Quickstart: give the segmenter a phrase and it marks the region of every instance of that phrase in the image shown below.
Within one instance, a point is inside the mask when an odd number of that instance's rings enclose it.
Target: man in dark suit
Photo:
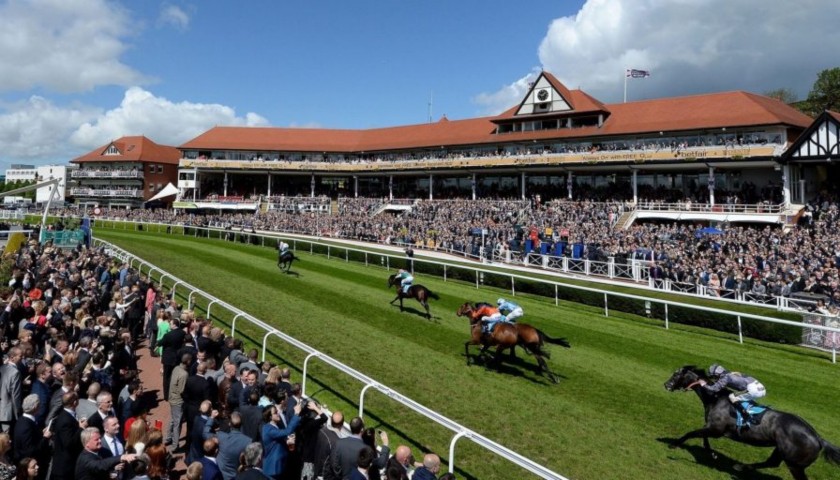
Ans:
[[[172,319],[172,330],[164,335],[159,344],[162,348],[161,360],[164,372],[163,379],[164,399],[169,401],[169,388],[172,372],[179,363],[180,358],[177,353],[184,343],[186,333],[181,326],[179,319]]]
[[[37,413],[42,408],[37,394],[30,394],[22,401],[23,416],[16,422],[12,437],[15,464],[27,457],[36,459],[40,465],[47,465],[49,461],[50,444],[49,439],[51,432],[39,426],[36,420]],[[46,474],[46,467],[38,478],[44,478]]]
[[[114,373],[113,378],[113,392],[120,392],[125,385],[134,378],[138,369],[137,362],[131,347],[131,334],[127,332],[123,332],[115,343],[111,364]]]
[[[207,366],[204,362],[199,362],[196,368],[196,374],[188,376],[182,393],[183,409],[187,427],[186,433],[189,440],[194,428],[193,422],[199,414],[199,410],[203,401],[207,399],[216,398],[218,394],[214,392],[215,383],[207,379],[205,375]]]
[[[84,448],[78,457],[74,470],[76,480],[104,480],[109,478],[109,472],[124,462],[126,463],[134,461],[137,455],[133,454],[125,454],[118,456],[114,456],[107,458],[102,458],[99,453],[102,448],[101,436],[98,430],[93,427],[88,427],[83,430],[79,436]]]
[[[242,418],[242,425],[241,429],[242,433],[248,436],[254,441],[261,441],[261,430],[263,423],[263,409],[258,406],[260,396],[259,391],[255,389],[248,390],[248,396],[245,403],[238,408]]]
[[[54,392],[51,398],[49,406],[49,412],[46,419],[46,425],[49,425],[52,420],[54,420],[63,407],[63,396],[68,393],[75,391],[79,378],[74,372],[66,372],[63,377],[61,383],[61,387]]]
[[[187,437],[188,441],[186,461],[187,464],[197,461],[205,455],[204,448],[205,443],[204,436],[204,428],[212,410],[212,404],[210,400],[204,400],[199,407],[199,412],[193,420],[193,429],[189,436]]]
[[[92,357],[92,354],[90,350],[94,344],[93,340],[88,336],[84,336],[79,341],[79,349],[77,353],[77,362],[73,370],[76,373],[81,376]]]
[[[39,363],[35,369],[35,378],[32,382],[31,389],[31,393],[38,396],[40,407],[35,417],[40,428],[46,426],[46,418],[48,413],[52,391],[47,383],[51,376],[51,369],[49,365],[45,363]]]
[[[50,480],[71,480],[75,478],[76,463],[83,448],[81,440],[82,429],[87,426],[86,421],[79,422],[75,416],[75,409],[78,403],[78,398],[75,392],[70,391],[62,396],[62,407],[53,420],[51,427],[53,443],[53,459]]]
[[[232,382],[226,398],[228,409],[231,411],[237,411],[243,398],[243,392],[248,386],[248,380],[249,370],[245,367],[240,373],[239,381]]]
[[[350,478],[351,473],[357,469],[357,462],[360,450],[366,447],[361,437],[364,426],[363,420],[359,417],[354,417],[350,423],[351,436],[339,439],[332,451],[330,455],[330,461],[324,472],[324,480],[346,480]]]
[[[101,392],[97,397],[97,412],[89,417],[86,426],[98,428],[100,435],[104,434],[104,420],[110,416],[116,416],[112,407],[113,403],[113,396],[107,392]]]
[[[218,440],[215,438],[204,440],[203,447],[204,454],[198,461],[203,465],[202,480],[223,480],[223,477],[219,468],[216,460],[219,450]]]

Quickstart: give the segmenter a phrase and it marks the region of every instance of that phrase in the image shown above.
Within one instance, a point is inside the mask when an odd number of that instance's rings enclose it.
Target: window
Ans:
[[[158,173],[163,173],[164,168],[163,165],[158,165],[157,170]]]
[[[120,155],[120,152],[114,144],[111,144],[106,150],[103,155]]]
[[[149,173],[151,174],[155,173],[155,166],[154,164],[150,164],[149,167]]]
[[[152,192],[155,190],[155,186],[154,184],[150,184],[148,187],[149,191]]]

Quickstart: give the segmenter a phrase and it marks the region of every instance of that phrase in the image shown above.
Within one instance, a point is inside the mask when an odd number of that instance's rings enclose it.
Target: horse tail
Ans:
[[[823,455],[826,460],[831,464],[840,466],[840,448],[834,445],[823,439],[821,439],[821,444],[823,448]]]
[[[563,337],[559,338],[555,338],[550,336],[546,334],[541,330],[537,329],[537,331],[540,336],[541,340],[555,345],[559,345],[565,348],[571,348],[571,346],[567,339]]]

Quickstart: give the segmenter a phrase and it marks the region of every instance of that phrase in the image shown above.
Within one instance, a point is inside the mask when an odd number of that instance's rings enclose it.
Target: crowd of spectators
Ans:
[[[301,384],[292,382],[290,369],[259,361],[256,349],[245,350],[240,340],[225,335],[222,329],[184,309],[173,296],[122,261],[107,255],[104,249],[75,248],[67,251],[30,241],[8,263],[8,284],[1,289],[0,344],[4,359],[0,372],[0,480],[17,479],[170,479],[177,457],[184,456],[187,478],[212,480],[241,478],[314,479],[376,478],[405,480],[413,470],[414,478],[437,479],[441,461],[435,454],[426,454],[422,463],[414,461],[409,447],[400,444],[392,453],[387,433],[366,428],[361,418],[352,418],[347,429],[341,411],[329,415],[319,403],[301,396]],[[146,338],[151,356],[160,358],[164,399],[170,406],[169,421],[152,424],[147,417],[156,402],[153,392],[146,392],[137,367],[137,350]]]
[[[562,200],[542,201],[543,195],[535,194],[530,200],[466,199],[412,201],[410,210],[379,210],[391,202],[381,198],[341,198],[337,214],[278,210],[251,212],[192,214],[167,210],[111,210],[104,214],[111,218],[207,226],[250,231],[266,230],[411,246],[475,257],[520,260],[529,247],[539,253],[541,243],[549,243],[548,252],[578,258],[624,264],[640,259],[645,273],[658,282],[667,279],[677,289],[724,297],[767,299],[805,294],[824,299],[829,306],[840,303],[840,231],[838,227],[838,196],[832,193],[824,193],[809,203],[796,226],[741,224],[722,225],[718,234],[698,234],[707,223],[637,220],[628,228],[615,228],[616,222],[633,203],[622,201],[605,201],[609,193],[594,188],[579,193],[585,200]],[[776,186],[769,185],[761,189],[747,183],[743,190],[719,193],[724,201],[734,204],[760,199],[778,193]],[[661,189],[640,189],[640,198],[670,201],[673,191]],[[622,197],[614,190],[613,198]]]

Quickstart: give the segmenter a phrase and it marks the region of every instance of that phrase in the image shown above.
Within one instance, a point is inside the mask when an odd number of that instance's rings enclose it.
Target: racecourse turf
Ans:
[[[422,318],[420,304],[407,299],[405,313],[387,303],[395,296],[386,287],[386,269],[298,251],[291,276],[278,271],[275,251],[264,247],[183,236],[96,228],[95,236],[125,249],[366,374],[401,393],[571,479],[668,479],[791,478],[784,467],[755,474],[736,474],[732,465],[765,460],[771,450],[745,446],[727,439],[711,440],[720,457],[716,462],[704,455],[699,440],[690,441],[683,449],[669,450],[666,442],[703,424],[702,406],[694,394],[665,392],[663,383],[680,365],[718,362],[759,378],[768,388],[767,404],[803,416],[829,441],[840,445],[840,419],[838,405],[840,369],[819,352],[749,340],[742,346],[730,335],[680,325],[666,330],[659,321],[613,312],[606,318],[601,308],[516,295],[525,312],[525,320],[555,337],[568,337],[572,350],[551,346],[550,368],[562,378],[556,386],[535,373],[535,360],[518,350],[519,359],[499,372],[480,366],[465,366],[464,343],[468,337],[467,321],[453,313],[463,301],[491,301],[510,292],[421,275],[415,279],[441,296],[432,303],[432,321]],[[407,443],[420,460],[424,451],[435,451],[447,462],[451,432],[370,389],[365,399],[366,423],[389,433],[392,445]],[[350,418],[357,409],[361,384],[315,360],[310,361],[307,393]],[[459,440],[455,455],[458,478],[526,479],[534,476],[464,439]],[[304,355],[299,350],[271,339],[267,359],[302,369]],[[807,471],[812,478],[840,478],[840,470],[821,459]],[[260,346],[263,332],[239,319],[236,330]],[[232,315],[215,305],[211,311],[216,322],[229,324]]]

